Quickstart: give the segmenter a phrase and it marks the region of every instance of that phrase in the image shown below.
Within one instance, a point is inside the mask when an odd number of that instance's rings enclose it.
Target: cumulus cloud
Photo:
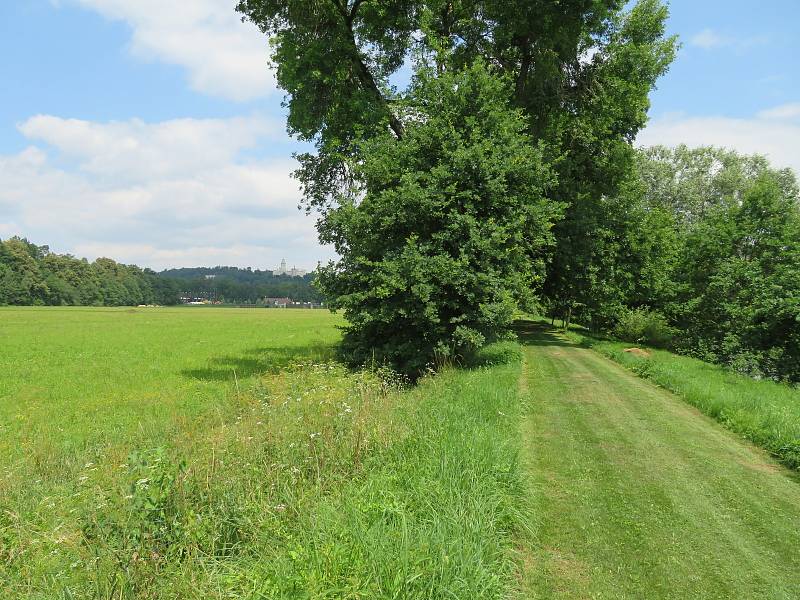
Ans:
[[[157,177],[191,174],[231,162],[242,148],[251,147],[265,136],[278,134],[279,128],[269,120],[258,117],[223,119],[179,119],[150,124],[135,119],[123,122],[99,123],[74,119],[67,119],[46,115],[38,115],[19,125],[19,130],[29,139],[43,141],[61,151],[65,156],[79,160],[82,169],[95,175],[132,180],[150,180]]]
[[[791,167],[800,176],[800,104],[788,104],[763,111],[751,118],[734,118],[719,116],[697,116],[673,115],[654,120],[638,135],[637,142],[643,145],[658,145],[675,146],[682,144],[693,146],[711,145],[729,148],[748,154],[761,154],[767,156],[775,166],[780,168]]]
[[[275,139],[273,124],[258,117],[231,119],[184,119],[151,124],[137,121],[101,123],[37,116],[20,125],[20,131],[30,139],[47,143],[46,150],[33,145],[18,154],[0,157],[0,235],[20,234],[59,250],[93,258],[102,255],[155,268],[212,264],[270,267],[278,264],[282,256],[308,269],[332,254],[317,244],[313,220],[296,209],[300,196],[297,182],[289,176],[294,167],[290,160],[247,159],[242,152],[255,144]]]
[[[236,0],[192,0],[188,2],[166,2],[159,0],[66,0],[97,12],[110,19],[123,21],[130,26],[132,33],[130,52],[136,57],[147,60],[156,60],[187,68],[190,85],[197,91],[238,101],[245,101],[265,96],[275,89],[274,73],[268,67],[268,39],[251,24],[242,22],[235,10]]]

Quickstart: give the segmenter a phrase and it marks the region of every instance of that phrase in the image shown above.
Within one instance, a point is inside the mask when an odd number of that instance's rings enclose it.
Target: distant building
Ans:
[[[264,298],[264,302],[266,306],[270,307],[279,308],[286,308],[294,302],[289,298]]]
[[[301,277],[306,275],[307,271],[302,269],[298,269],[295,267],[290,268],[292,269],[287,269],[286,260],[282,259],[280,266],[272,273],[277,276],[284,275],[295,277]]]

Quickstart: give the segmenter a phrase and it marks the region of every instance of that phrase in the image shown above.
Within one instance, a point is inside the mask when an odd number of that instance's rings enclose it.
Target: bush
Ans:
[[[411,122],[401,141],[388,136],[363,143],[360,154],[364,159],[352,167],[364,187],[362,198],[344,199],[319,222],[321,241],[333,244],[342,259],[321,269],[317,282],[334,308],[343,308],[347,322],[342,349],[345,360],[355,365],[386,363],[414,380],[430,366],[464,361],[485,343],[494,341],[509,330],[516,306],[524,302],[544,275],[543,253],[552,240],[550,227],[562,206],[543,197],[551,176],[540,151],[527,134],[525,118],[507,104],[507,82],[497,79],[479,64],[464,71],[431,79],[419,72],[412,102],[421,117]]]
[[[661,313],[644,308],[638,309],[625,311],[620,317],[613,331],[614,335],[620,339],[634,343],[640,343],[661,348],[670,348],[677,333],[676,329],[670,326],[665,317]]]

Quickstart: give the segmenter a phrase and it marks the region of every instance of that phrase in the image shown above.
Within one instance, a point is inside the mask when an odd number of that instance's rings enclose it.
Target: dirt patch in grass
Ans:
[[[781,467],[775,464],[771,464],[766,462],[752,462],[742,460],[744,461],[738,461],[741,465],[749,469],[756,471],[768,473],[773,473],[777,472],[782,471]]]
[[[634,348],[629,348],[622,350],[626,353],[628,353],[638,357],[644,358],[648,358],[652,356],[651,352],[637,347],[632,347]]]

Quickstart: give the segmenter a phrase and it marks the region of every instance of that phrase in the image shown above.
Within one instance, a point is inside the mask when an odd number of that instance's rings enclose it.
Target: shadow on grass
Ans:
[[[565,339],[558,335],[558,330],[542,322],[529,321],[525,320],[518,320],[513,323],[513,329],[517,334],[520,342],[525,345],[530,346],[549,346],[578,347],[578,344]]]
[[[270,347],[252,348],[237,356],[224,356],[209,358],[206,368],[182,369],[181,373],[184,377],[204,381],[229,381],[236,377],[240,379],[262,374],[278,372],[294,362],[311,361],[319,362],[335,360],[335,347],[331,345],[312,345],[301,347]]]
[[[293,363],[305,361],[325,362],[338,360],[337,346],[333,344],[311,344],[306,346],[272,347],[258,347],[245,350],[239,355],[218,356],[209,359],[205,367],[181,370],[181,374],[187,378],[203,381],[230,381],[236,378],[243,379],[261,374],[276,373]],[[580,345],[560,337],[558,330],[543,322],[520,320],[514,322],[513,327],[521,344],[531,346],[552,346],[576,347]],[[515,352],[501,345],[490,347],[461,366],[468,369],[505,363],[511,361]]]

